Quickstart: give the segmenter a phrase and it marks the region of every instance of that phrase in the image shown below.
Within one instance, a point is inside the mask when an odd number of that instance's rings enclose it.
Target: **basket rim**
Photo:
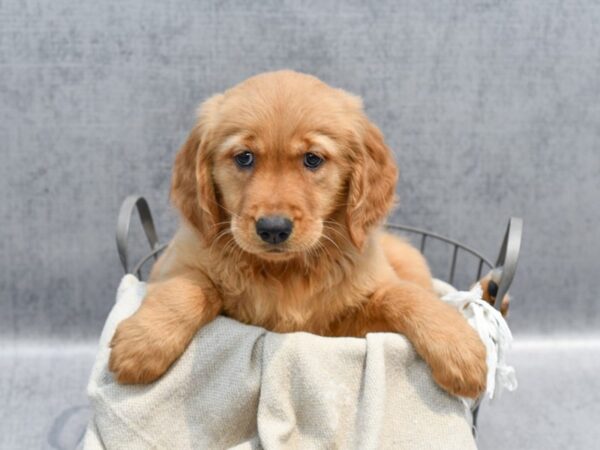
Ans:
[[[393,223],[385,223],[384,228],[388,230],[393,230],[402,231],[419,234],[421,235],[421,246],[420,251],[423,252],[425,243],[427,238],[431,238],[445,242],[454,246],[455,250],[458,248],[469,253],[479,259],[481,266],[487,265],[491,270],[494,266],[490,259],[489,259],[473,248],[458,241],[436,233],[421,228]],[[166,249],[169,243],[162,243],[155,242],[152,250],[142,257],[134,266],[130,273],[140,275],[141,270],[146,263],[152,258],[157,259],[159,254]],[[456,257],[453,253],[453,264],[451,270],[450,278],[452,278],[456,262]],[[478,275],[481,275],[480,269]]]

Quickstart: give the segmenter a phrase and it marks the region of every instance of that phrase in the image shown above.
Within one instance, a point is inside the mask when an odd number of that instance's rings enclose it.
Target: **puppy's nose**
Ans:
[[[272,244],[278,244],[287,240],[291,233],[293,228],[293,222],[284,216],[263,216],[256,221],[256,231],[263,241]]]

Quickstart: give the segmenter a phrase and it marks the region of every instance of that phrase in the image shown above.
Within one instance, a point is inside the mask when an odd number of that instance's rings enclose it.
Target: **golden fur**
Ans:
[[[146,298],[137,313],[120,324],[113,339],[109,366],[120,383],[147,383],[159,378],[184,351],[198,329],[221,314],[278,332],[306,331],[325,336],[363,336],[369,332],[395,332],[405,334],[431,367],[435,380],[449,393],[475,397],[485,388],[486,372],[485,349],[478,337],[458,312],[440,301],[433,293],[430,273],[423,256],[406,242],[381,232],[378,227],[391,208],[397,176],[396,166],[379,130],[364,115],[360,99],[343,91],[331,88],[314,77],[285,70],[256,76],[203,103],[197,122],[175,160],[171,197],[185,221],[153,269]],[[274,248],[260,239],[255,229],[257,218],[270,214],[284,215],[293,221],[293,231],[288,240]],[[255,165],[249,170],[236,166],[234,156],[247,149],[255,154]],[[314,171],[303,166],[303,155],[310,151],[326,161]]]

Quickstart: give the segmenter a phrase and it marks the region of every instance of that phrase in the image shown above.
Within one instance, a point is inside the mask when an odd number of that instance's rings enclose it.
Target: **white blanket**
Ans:
[[[403,336],[386,333],[369,334],[366,338],[326,338],[304,333],[278,334],[221,317],[200,330],[185,353],[161,379],[149,386],[123,386],[116,384],[107,368],[110,340],[118,323],[139,308],[146,286],[130,274],[123,278],[117,294],[117,302],[108,318],[100,340],[100,348],[88,388],[94,414],[89,424],[84,443],[84,449],[116,448],[213,449],[229,448],[246,449],[278,449],[287,448],[310,449],[473,449],[475,445],[471,432],[470,413],[462,401],[442,391],[431,378],[430,370]]]

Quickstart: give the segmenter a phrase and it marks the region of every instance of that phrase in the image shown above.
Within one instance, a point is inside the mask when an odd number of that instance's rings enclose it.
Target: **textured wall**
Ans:
[[[164,237],[174,230],[175,216],[166,203],[172,158],[193,122],[193,111],[201,100],[257,72],[288,67],[312,73],[330,83],[362,95],[369,115],[384,131],[401,167],[399,221],[444,232],[495,256],[509,215],[524,216],[526,226],[521,263],[514,285],[513,327],[519,332],[589,332],[600,325],[600,307],[595,289],[600,263],[600,5],[593,1],[348,1],[223,2],[115,0],[95,2],[0,0],[0,333],[19,338],[58,336],[87,338],[97,334],[110,305],[120,274],[113,238],[117,208],[127,193],[145,193],[152,203]]]

